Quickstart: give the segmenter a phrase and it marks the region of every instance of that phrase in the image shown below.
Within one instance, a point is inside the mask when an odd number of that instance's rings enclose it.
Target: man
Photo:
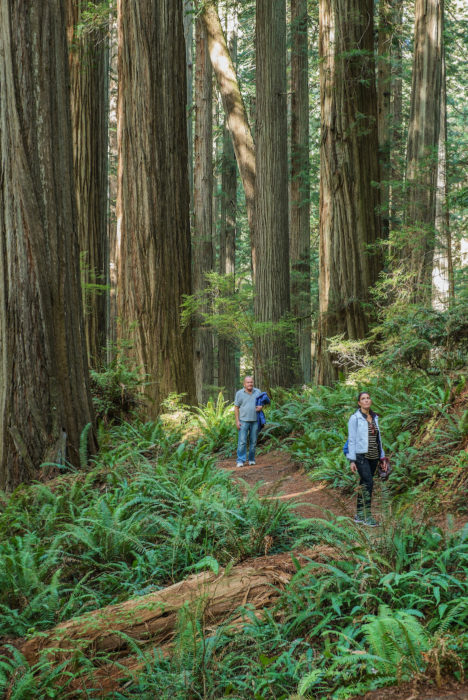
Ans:
[[[234,403],[236,424],[238,431],[237,467],[243,467],[247,457],[246,449],[248,437],[249,439],[249,465],[255,465],[255,453],[258,431],[257,413],[262,411],[262,405],[256,405],[257,398],[263,393],[260,390],[254,387],[254,381],[252,376],[246,376],[243,383],[243,388],[236,392]]]

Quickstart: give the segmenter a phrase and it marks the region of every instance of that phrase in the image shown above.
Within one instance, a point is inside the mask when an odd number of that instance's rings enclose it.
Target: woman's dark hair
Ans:
[[[357,402],[358,408],[360,408],[359,403],[360,400],[362,395],[367,394],[370,396],[369,392],[367,391],[360,391],[357,398]],[[373,419],[377,414],[371,409],[369,409],[369,413],[372,417]]]
[[[360,391],[357,398],[357,403],[359,406],[359,402],[360,400],[362,395],[367,394],[370,396],[369,392],[367,391]]]

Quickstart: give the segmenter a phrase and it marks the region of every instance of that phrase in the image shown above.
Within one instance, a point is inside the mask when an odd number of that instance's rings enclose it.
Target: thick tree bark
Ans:
[[[230,278],[229,293],[235,295],[235,276],[237,189],[237,170],[234,149],[227,125],[227,119],[225,115],[224,119],[223,140],[220,232],[219,253],[219,273]],[[236,365],[236,348],[235,343],[219,335],[218,342],[218,385],[224,389],[225,397],[233,398],[238,383],[238,371]],[[230,56],[235,64],[237,57],[237,18],[234,9],[228,16],[227,40]]]
[[[236,72],[227,45],[215,4],[209,0],[203,6],[202,16],[207,29],[210,57],[217,81],[227,119],[227,125],[232,139],[239,172],[245,195],[247,215],[251,237],[253,271],[255,271],[256,262],[255,207],[255,187],[256,169],[254,144],[245,107],[239,87]]]
[[[311,381],[311,310],[310,287],[310,222],[309,149],[309,102],[308,79],[308,42],[307,27],[308,23],[307,0],[291,0],[291,30],[292,36],[291,59],[291,173],[290,196],[290,246],[291,268],[291,312],[296,319],[296,335],[303,381],[307,382]]]
[[[74,187],[68,63],[64,5],[57,0],[24,3],[17,0],[0,0],[0,407],[0,487],[10,489],[21,482],[38,477],[40,463],[47,462],[80,464],[80,437],[86,425],[93,422],[93,412],[88,387],[88,371],[80,286],[76,204]],[[94,433],[90,430],[88,444],[91,451],[96,449]]]
[[[321,132],[320,225],[320,275],[319,279],[320,315],[317,337],[317,381],[326,385],[338,377],[327,348],[327,338],[340,334],[350,339],[363,338],[368,328],[368,320],[365,308],[370,288],[376,280],[381,266],[381,256],[369,247],[375,244],[380,236],[379,191],[373,183],[379,182],[377,121],[377,104],[373,52],[373,5],[371,0],[323,0],[320,6],[320,32]]]
[[[191,293],[191,244],[190,240],[186,113],[186,74],[182,6],[177,0],[143,0],[137,4],[118,1],[119,34],[119,172],[118,229],[120,241],[118,304],[122,336],[133,341],[135,359],[146,375],[145,393],[151,400],[150,415],[157,416],[162,401],[172,392],[184,393],[186,402],[196,402],[193,368],[193,347],[191,329],[182,330],[180,308],[184,295]]]
[[[448,203],[447,154],[447,105],[445,47],[443,41],[442,48],[440,115],[440,124],[438,154],[437,188],[436,197],[435,225],[437,236],[433,275],[433,296],[432,303],[435,308],[447,308],[454,299],[454,277],[450,220],[450,213]]]
[[[257,120],[256,125],[256,155],[257,169],[256,192],[256,229],[257,253],[255,284],[255,318],[258,323],[276,324],[284,319],[290,310],[289,243],[288,220],[288,182],[286,64],[286,17],[285,0],[257,0],[256,43],[257,58],[256,67]],[[290,333],[272,328],[259,336],[257,352],[254,358],[257,385],[269,388],[273,386],[289,386],[294,382],[295,371]]]
[[[184,33],[186,53],[187,100],[187,127],[188,149],[188,171],[190,195],[190,201],[193,202],[193,119],[192,115],[193,107],[193,39],[194,9],[193,0],[184,0]]]
[[[400,230],[402,217],[402,191],[404,178],[403,174],[404,170],[403,163],[404,159],[403,124],[402,75],[402,42],[403,0],[393,0],[393,8],[392,19],[393,27],[392,46],[391,50],[392,54],[391,79],[392,86],[391,117],[391,154],[390,159],[391,175],[390,198],[390,230]]]
[[[390,185],[391,115],[391,52],[393,28],[392,23],[392,11],[391,0],[379,0],[378,49],[377,80],[378,118],[378,131],[380,162],[380,187],[382,234],[384,238],[388,238],[390,227],[390,205],[389,201]]]
[[[117,134],[118,126],[117,117],[118,95],[118,38],[117,19],[115,13],[111,18],[109,42],[109,113],[108,136],[109,141],[108,158],[108,235],[109,257],[109,283],[108,306],[108,322],[107,335],[108,343],[107,362],[110,363],[114,357],[117,341],[117,321],[118,317],[117,302],[117,279],[119,251],[119,239],[117,229],[117,220],[116,209],[118,189],[118,143]]]
[[[71,105],[75,183],[78,214],[78,229],[81,260],[81,276],[88,355],[91,366],[96,367],[103,363],[107,332],[107,291],[109,256],[107,231],[108,151],[108,52],[107,28],[98,28],[82,37],[76,37],[76,27],[81,18],[81,0],[67,0],[67,27],[68,31],[71,92]]]
[[[404,252],[404,259],[408,261],[408,268],[412,278],[412,300],[430,303],[435,233],[435,208],[437,177],[437,157],[440,122],[441,60],[443,21],[443,0],[416,0],[415,9],[414,47],[411,104],[408,135],[406,180],[407,190],[407,203],[406,224],[408,243]]]
[[[193,284],[194,292],[203,291],[206,287],[206,273],[213,271],[213,242],[212,238],[213,214],[213,166],[212,109],[213,105],[212,94],[212,72],[208,49],[205,25],[200,17],[196,20],[195,30],[196,40],[195,88],[195,158],[193,203],[194,215],[193,248]],[[213,333],[209,328],[203,327],[201,319],[196,319],[194,326],[194,366],[197,397],[199,402],[207,401],[209,389],[214,383]]]

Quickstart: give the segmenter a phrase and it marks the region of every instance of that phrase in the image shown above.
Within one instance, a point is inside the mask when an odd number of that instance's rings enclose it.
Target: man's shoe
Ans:
[[[249,466],[257,465],[256,464],[256,462],[254,461],[249,461]]]
[[[372,516],[368,516],[363,522],[364,525],[372,527],[376,527],[380,525]]]
[[[243,462],[239,461],[236,463],[236,467],[242,467],[244,466]]]
[[[354,522],[360,524],[365,523],[365,519],[363,515],[361,514],[356,514],[354,517]]]

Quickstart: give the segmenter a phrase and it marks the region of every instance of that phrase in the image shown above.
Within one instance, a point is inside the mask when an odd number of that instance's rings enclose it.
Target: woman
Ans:
[[[348,450],[347,457],[350,462],[351,471],[359,473],[360,479],[360,487],[357,499],[357,511],[354,522],[376,527],[379,523],[371,516],[371,502],[373,487],[373,479],[379,461],[384,460],[381,464],[383,470],[387,468],[384,458],[385,454],[382,447],[377,415],[371,409],[371,399],[368,392],[360,392],[358,396],[358,408],[348,421]]]

